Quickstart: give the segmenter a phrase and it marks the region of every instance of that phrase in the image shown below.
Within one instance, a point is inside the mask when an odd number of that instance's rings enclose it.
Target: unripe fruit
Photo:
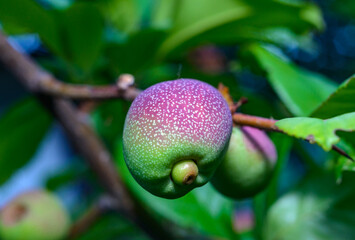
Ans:
[[[234,127],[232,133],[228,150],[221,164],[217,170],[211,181],[212,184],[219,192],[228,197],[236,199],[240,199],[252,197],[264,189],[267,185],[271,177],[276,162],[277,156],[274,144],[272,142],[264,132],[258,129],[250,127]]]
[[[232,119],[228,105],[219,92],[211,86],[201,81],[190,79],[180,79],[156,84],[143,92],[134,100],[127,115],[123,135],[124,158],[132,175],[143,188],[155,195],[167,198],[177,198],[184,195],[194,188],[201,186],[209,181],[224,155],[227,148],[232,128]]]
[[[2,240],[58,240],[64,238],[70,226],[69,216],[59,201],[56,196],[44,191],[34,191],[20,195],[5,206],[0,213],[0,235]]]

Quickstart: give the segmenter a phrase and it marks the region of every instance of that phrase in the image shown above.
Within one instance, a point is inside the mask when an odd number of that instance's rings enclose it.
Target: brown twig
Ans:
[[[64,90],[64,96],[62,85],[54,77],[26,56],[21,54],[12,48],[8,43],[5,36],[0,31],[0,60],[21,82],[27,89],[35,94],[41,102],[55,117],[60,122],[69,138],[78,152],[89,164],[91,168],[98,176],[100,181],[105,188],[117,201],[121,213],[144,230],[148,235],[154,239],[172,239],[175,237],[164,228],[152,217],[146,212],[146,209],[139,205],[132,197],[126,189],[113,163],[112,157],[109,152],[92,129],[80,116],[77,110],[71,102],[57,96],[63,96],[67,97],[74,93],[69,91],[70,94]],[[98,92],[106,92],[95,88],[85,88],[79,88],[80,97],[89,98],[101,96]],[[121,92],[122,96],[127,96],[127,99],[134,98],[138,90],[130,88],[132,92],[127,89],[128,93]],[[57,97],[47,95],[51,90]]]
[[[77,85],[73,84],[69,84],[63,83],[52,78],[42,78],[42,81],[39,81],[37,87],[35,88],[35,92],[53,95],[65,98],[76,99],[91,99],[89,100],[98,99],[108,99],[119,98],[131,101],[140,93],[137,88],[129,88],[124,91],[120,91],[119,87],[117,85],[101,86]]]
[[[102,215],[104,211],[100,206],[96,205],[94,205],[76,222],[72,225],[68,235],[67,239],[75,239],[80,236],[88,230]]]
[[[99,199],[95,204],[86,211],[84,215],[80,217],[77,221],[73,223],[70,230],[69,231],[68,238],[70,239],[74,239],[78,237],[87,231],[102,215],[108,211],[113,210],[117,208],[117,201],[113,198],[109,196],[103,196],[99,198]]]
[[[1,60],[6,64],[4,65],[12,66],[11,70],[32,93],[53,95],[65,98],[78,99],[102,99],[121,98],[127,100],[133,100],[140,92],[137,88],[130,87],[121,92],[120,84],[116,84],[107,86],[97,86],[79,85],[63,83],[55,78],[55,77],[44,70],[38,67],[36,63],[26,56],[14,50],[8,42],[5,36],[0,31],[0,46]]]
[[[235,124],[240,125],[249,126],[265,130],[283,133],[286,134],[286,133],[279,129],[275,124],[278,120],[264,118],[238,113],[234,113],[232,117]],[[332,149],[333,150],[352,161],[354,161],[354,159],[343,150],[333,144]],[[306,139],[303,139],[309,142],[311,141],[307,139]]]
[[[234,113],[232,117],[233,118],[233,122],[238,125],[244,125],[253,127],[265,130],[273,131],[278,132],[282,132],[276,125],[275,127],[276,120],[253,116],[239,113]]]
[[[286,134],[274,124],[278,121],[277,120],[258,117],[239,113],[235,113],[238,108],[243,104],[247,103],[248,99],[243,97],[239,101],[235,103],[229,92],[229,88],[225,86],[221,83],[219,83],[218,88],[219,91],[227,102],[231,111],[234,125],[242,125],[254,127],[259,129],[278,132]],[[332,149],[333,150],[352,161],[354,161],[353,158],[340,148],[334,145],[333,144]],[[307,141],[311,143],[310,139],[303,139]]]

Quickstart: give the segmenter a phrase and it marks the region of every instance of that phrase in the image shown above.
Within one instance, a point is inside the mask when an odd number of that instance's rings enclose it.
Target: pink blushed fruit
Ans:
[[[181,79],[160,83],[148,88],[137,97],[132,104],[126,118],[123,136],[124,155],[127,166],[133,176],[143,188],[155,195],[167,198],[177,198],[184,195],[194,188],[201,186],[209,181],[224,155],[228,145],[232,128],[232,119],[228,105],[219,92],[213,87],[201,81],[190,79]]]
[[[276,163],[277,157],[275,146],[265,133],[258,129],[250,127],[234,127],[230,141],[228,150],[221,164],[217,170],[211,181],[212,184],[219,192],[228,197],[236,199],[242,199],[252,197],[263,190],[266,187],[270,180]]]

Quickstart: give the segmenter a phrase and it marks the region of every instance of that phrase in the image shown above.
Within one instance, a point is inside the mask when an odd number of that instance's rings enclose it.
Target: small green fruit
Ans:
[[[35,191],[26,193],[19,196],[6,205],[0,212],[0,235],[2,240],[56,240],[63,239],[67,233],[70,225],[70,222],[68,214],[59,201],[56,196],[44,191]]]
[[[277,154],[274,145],[265,133],[258,129],[250,127],[234,127],[232,133],[228,150],[221,164],[217,170],[211,181],[212,184],[219,192],[228,197],[236,199],[240,199],[252,197],[264,189],[267,185],[271,177],[277,158]]]
[[[125,161],[132,175],[143,188],[155,195],[167,198],[177,198],[184,195],[194,188],[201,186],[208,182],[222,159],[227,148],[232,129],[232,119],[228,105],[220,93],[215,88],[201,81],[190,79],[181,79],[157,84],[142,92],[133,102],[127,115],[123,135],[123,148]]]

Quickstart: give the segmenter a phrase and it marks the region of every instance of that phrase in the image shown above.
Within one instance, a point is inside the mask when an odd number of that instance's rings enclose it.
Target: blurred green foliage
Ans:
[[[0,119],[0,167],[0,186],[16,171],[25,164],[31,158],[38,148],[40,143],[51,123],[51,118],[48,113],[44,111],[38,102],[35,99],[32,98],[26,99],[16,104]]]
[[[347,80],[331,95],[327,99],[327,100],[322,103],[322,105],[317,108],[311,115],[313,117],[324,118],[328,118],[332,117],[346,113],[355,111],[355,102],[353,101],[355,94],[355,76],[353,76]]]
[[[231,93],[235,100],[242,96],[248,96],[250,103],[242,107],[242,111],[260,116],[280,118],[306,116],[328,118],[355,111],[353,97],[355,93],[354,76],[339,86],[327,77],[305,69],[292,62],[283,51],[290,45],[307,50],[315,48],[311,33],[324,30],[325,26],[320,8],[308,1],[276,0],[170,0],[94,0],[90,1],[22,0],[0,0],[0,24],[7,34],[14,35],[31,33],[38,34],[47,53],[35,59],[63,81],[98,85],[112,83],[121,73],[130,73],[135,76],[137,86],[143,89],[159,82],[182,77],[199,79],[216,86],[221,82],[230,88]],[[351,183],[355,166],[347,160],[331,152],[328,159],[310,154],[307,145],[298,144],[296,149],[292,138],[278,134],[271,135],[278,149],[279,157],[274,176],[268,189],[254,199],[254,226],[249,233],[238,234],[234,227],[234,202],[219,195],[210,185],[195,190],[184,197],[173,201],[157,198],[144,191],[133,179],[124,165],[121,144],[122,130],[129,103],[119,100],[111,100],[99,104],[91,114],[91,123],[114,155],[117,167],[131,192],[159,221],[173,223],[182,236],[197,234],[229,239],[255,239],[278,240],[309,239],[349,239],[355,234],[352,204],[355,188]],[[46,112],[32,98],[22,101],[9,109],[0,119],[0,184],[4,183],[15,171],[28,162],[35,152],[52,121]],[[147,239],[143,234],[122,219],[109,215],[102,219],[80,239]],[[280,183],[290,181],[281,174],[288,168],[288,161],[295,151],[310,177],[304,178],[300,186],[284,196],[280,196]],[[47,187],[53,190],[81,179],[91,179],[86,167],[73,165],[48,181]],[[341,146],[353,155],[355,147],[354,132],[338,134],[342,137]],[[336,10],[353,16],[353,2],[349,0],[335,6]],[[309,134],[304,128],[292,123],[297,133]],[[348,124],[348,130],[355,130],[354,118],[352,114]],[[344,170],[346,174],[340,185],[336,184],[336,177],[340,179]],[[311,126],[314,131],[321,131],[323,126]],[[315,170],[312,166],[320,162],[321,166]],[[328,141],[331,137],[327,135],[320,138]],[[100,188],[94,188],[96,196],[100,192]],[[251,77],[243,78],[244,73]]]
[[[351,239],[354,233],[353,226],[355,222],[355,209],[353,203],[355,196],[355,190],[352,183],[354,179],[354,174],[347,174],[340,185],[336,184],[331,176],[323,174],[308,176],[302,184],[293,191],[282,197],[270,210],[264,230],[265,232],[265,239],[287,239],[291,240],[302,239],[330,239],[334,240]]]

